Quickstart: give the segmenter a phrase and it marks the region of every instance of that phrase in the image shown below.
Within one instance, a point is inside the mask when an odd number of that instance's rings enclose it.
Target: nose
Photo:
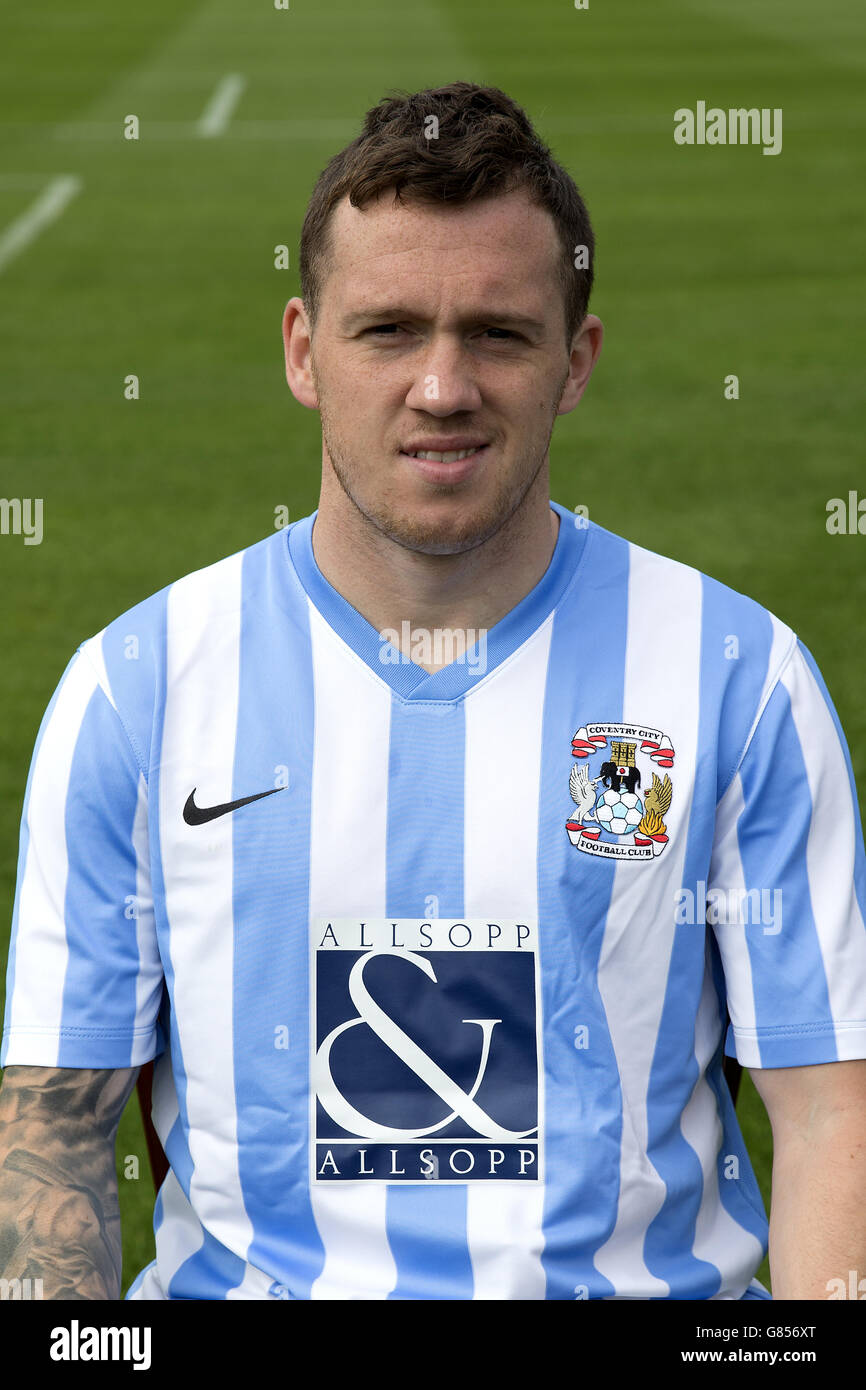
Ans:
[[[460,342],[443,334],[431,344],[429,350],[419,355],[415,363],[415,375],[406,399],[407,406],[434,416],[446,416],[456,412],[478,410],[482,403],[481,394],[476,382],[471,357]]]

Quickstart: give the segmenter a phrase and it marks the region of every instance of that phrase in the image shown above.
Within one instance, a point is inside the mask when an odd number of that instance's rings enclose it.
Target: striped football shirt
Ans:
[[[25,794],[1,1064],[124,1069],[155,1059],[153,1119],[171,1166],[154,1204],[156,1259],[134,1280],[129,1299],[734,1299],[769,1296],[754,1277],[767,1247],[767,1218],[721,1067],[726,1052],[748,1067],[786,1067],[866,1057],[866,865],[849,752],[818,669],[793,632],[759,605],[690,568],[632,544],[552,503],[561,521],[552,560],[538,584],[499,623],[432,675],[376,630],[324,579],[311,548],[315,514],[163,589],[80,645],[43,717]]]

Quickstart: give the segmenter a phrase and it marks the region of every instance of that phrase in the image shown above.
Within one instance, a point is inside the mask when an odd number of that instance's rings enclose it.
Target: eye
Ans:
[[[363,331],[365,336],[373,335],[393,338],[399,333],[404,331],[402,325],[398,323],[388,323],[379,325],[371,325]],[[492,341],[499,341],[516,340],[519,335],[512,331],[500,327],[492,326],[482,330],[483,333],[497,335]]]

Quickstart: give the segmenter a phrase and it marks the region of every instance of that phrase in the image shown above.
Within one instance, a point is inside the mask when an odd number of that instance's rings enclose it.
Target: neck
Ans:
[[[458,554],[431,555],[406,548],[384,535],[358,509],[333,478],[331,486],[323,485],[312,537],[314,558],[325,579],[378,631],[390,630],[400,635],[391,642],[409,655],[413,632],[443,630],[466,634],[470,646],[480,630],[489,631],[533,589],[548,568],[559,532],[559,517],[549,504],[547,469],[542,470],[520,507],[493,537],[472,549]],[[447,662],[416,662],[432,673]]]

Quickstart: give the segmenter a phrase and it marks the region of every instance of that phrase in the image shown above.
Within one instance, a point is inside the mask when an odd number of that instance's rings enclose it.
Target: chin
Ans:
[[[508,511],[479,509],[468,515],[455,500],[455,511],[449,516],[435,518],[424,515],[424,507],[419,507],[414,513],[410,507],[398,512],[389,509],[371,518],[380,530],[393,541],[411,550],[432,555],[461,553],[474,549],[494,536],[508,518]]]

